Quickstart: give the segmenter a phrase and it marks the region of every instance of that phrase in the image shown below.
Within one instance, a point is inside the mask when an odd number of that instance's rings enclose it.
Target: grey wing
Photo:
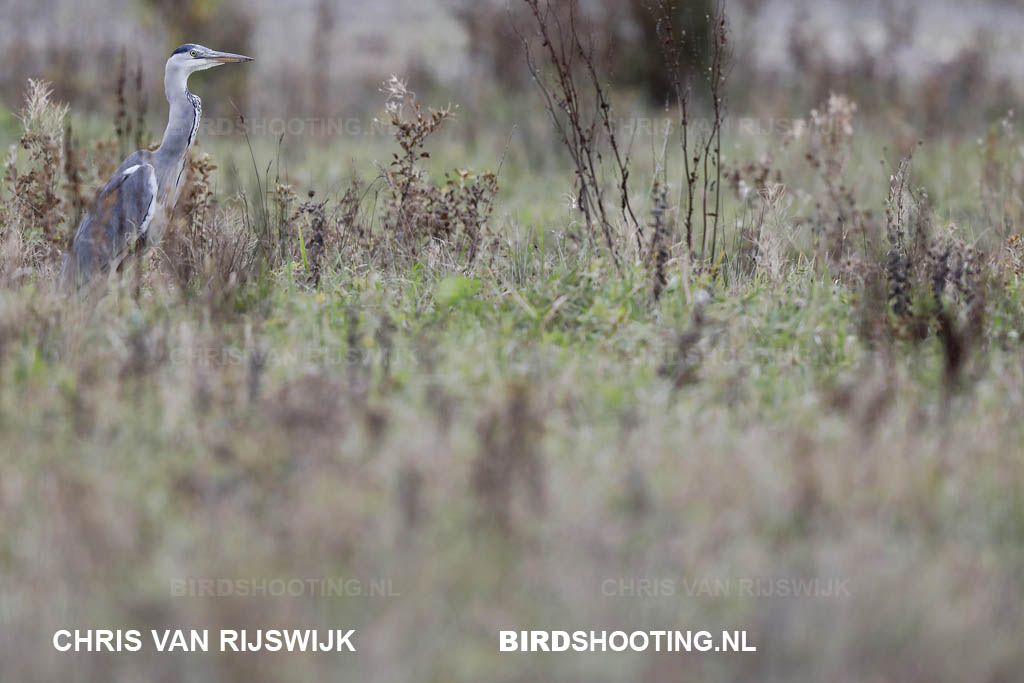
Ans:
[[[112,179],[100,192],[90,210],[83,218],[73,239],[70,254],[66,257],[61,279],[66,283],[82,284],[123,254],[126,248],[137,238],[144,235],[156,211],[157,183],[154,167],[137,157],[140,153],[130,156]]]

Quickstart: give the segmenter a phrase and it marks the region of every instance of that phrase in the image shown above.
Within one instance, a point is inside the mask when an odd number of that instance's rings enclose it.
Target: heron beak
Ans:
[[[236,54],[220,52],[211,52],[204,58],[219,63],[237,63],[253,61],[253,58],[247,56]]]

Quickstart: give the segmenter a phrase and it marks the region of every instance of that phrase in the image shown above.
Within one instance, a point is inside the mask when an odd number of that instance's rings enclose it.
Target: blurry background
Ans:
[[[379,109],[378,85],[392,72],[404,74],[421,93],[437,90],[468,107],[493,93],[509,93],[529,84],[517,38],[506,17],[522,15],[521,3],[496,0],[296,0],[289,2],[222,0],[39,0],[33,3],[5,0],[0,11],[0,127],[6,139],[12,136],[11,113],[19,108],[26,77],[43,77],[55,84],[57,97],[70,103],[77,115],[92,112],[108,115],[117,107],[113,97],[122,50],[131,73],[141,65],[152,128],[162,129],[162,67],[168,53],[185,41],[255,55],[257,62],[243,70],[222,70],[195,87],[200,94],[226,91],[252,116],[366,115]],[[735,59],[731,85],[734,114],[781,115],[803,110],[837,89],[851,94],[865,110],[898,117],[916,127],[953,130],[973,118],[1002,114],[1024,83],[1024,62],[1019,53],[1019,37],[1024,30],[1024,8],[1018,3],[989,1],[881,0],[852,3],[835,0],[733,0],[729,3]],[[658,49],[645,0],[585,0],[583,4],[596,25],[598,52],[612,55],[609,65],[616,81],[656,99],[665,86],[659,80]],[[696,36],[708,2],[696,0],[682,4]],[[224,114],[225,97],[207,98],[207,114]]]

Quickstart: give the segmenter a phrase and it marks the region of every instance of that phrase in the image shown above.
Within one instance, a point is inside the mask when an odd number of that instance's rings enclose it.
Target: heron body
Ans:
[[[167,62],[165,70],[165,92],[169,105],[168,123],[160,147],[154,151],[140,150],[130,155],[101,190],[78,226],[65,260],[61,278],[65,283],[80,286],[102,271],[116,265],[132,245],[140,241],[148,248],[158,244],[170,222],[183,185],[188,155],[197,135],[202,113],[201,100],[187,89],[187,80],[192,73],[228,63],[251,61],[249,57],[216,51],[194,44],[186,44],[176,49]]]

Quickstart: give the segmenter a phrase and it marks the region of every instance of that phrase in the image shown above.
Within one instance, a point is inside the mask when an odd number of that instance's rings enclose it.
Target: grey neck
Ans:
[[[194,134],[199,113],[191,98],[199,99],[187,91],[188,72],[169,63],[165,73],[165,92],[169,105],[169,114],[168,123],[160,147],[156,150],[154,159],[158,185],[163,191],[169,183],[176,183],[189,149],[194,140]]]

